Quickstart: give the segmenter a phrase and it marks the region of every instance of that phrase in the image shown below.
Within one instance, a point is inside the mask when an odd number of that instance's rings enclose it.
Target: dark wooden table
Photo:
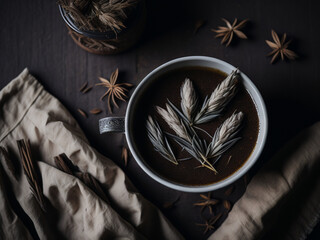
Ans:
[[[213,1],[172,1],[168,0],[156,1],[149,1],[147,30],[139,44],[127,52],[113,56],[99,56],[87,53],[78,47],[69,36],[55,1],[45,1],[41,0],[27,1],[10,0],[1,2],[0,13],[0,89],[27,67],[35,75],[44,86],[66,106],[78,121],[93,146],[120,165],[143,195],[160,208],[166,202],[181,197],[175,208],[164,210],[164,213],[187,239],[201,239],[207,237],[195,223],[202,223],[199,209],[192,204],[200,200],[199,194],[181,193],[164,187],[151,179],[139,168],[135,161],[131,158],[126,168],[120,158],[121,147],[124,143],[124,137],[116,134],[98,135],[98,119],[109,115],[105,112],[97,116],[90,115],[88,119],[83,118],[76,109],[81,108],[87,111],[95,107],[106,108],[106,103],[98,100],[104,89],[95,88],[89,93],[84,95],[79,93],[78,89],[83,82],[87,81],[91,84],[98,82],[99,75],[107,77],[118,67],[123,81],[138,84],[147,73],[164,62],[178,57],[192,55],[204,55],[219,58],[238,67],[250,77],[262,93],[268,109],[270,125],[269,136],[263,155],[250,174],[251,176],[289,139],[302,129],[319,120],[320,112],[318,105],[320,101],[320,47],[318,40],[320,27],[318,1],[267,0],[263,1],[252,0],[244,1],[233,0]],[[298,53],[299,59],[293,62],[281,62],[271,65],[265,56],[270,50],[264,39],[271,39],[271,28],[281,33],[286,32],[293,41],[290,47]],[[236,41],[233,45],[227,48],[221,45],[210,30],[222,24],[221,17],[232,20],[236,17],[240,19],[250,18],[250,23],[245,30],[250,40]],[[228,198],[233,202],[239,198],[244,189],[243,179],[236,183],[236,191]],[[195,22],[200,19],[206,20],[207,24],[194,36],[193,32]],[[120,102],[120,109],[115,111],[115,115],[123,116],[127,105]],[[319,224],[308,239],[319,239],[320,229]],[[212,193],[217,197],[222,197],[223,190]]]

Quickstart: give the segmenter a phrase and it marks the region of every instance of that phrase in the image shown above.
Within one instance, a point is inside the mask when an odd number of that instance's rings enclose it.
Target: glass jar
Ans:
[[[59,4],[59,9],[62,17],[65,22],[71,36],[75,43],[83,49],[91,53],[97,54],[104,55],[114,54],[122,52],[128,49],[137,43],[143,32],[145,27],[146,21],[146,4],[145,0],[138,1],[136,6],[134,6],[123,23],[125,27],[120,30],[116,29],[115,31],[111,30],[111,29],[104,32],[98,31],[94,31],[81,29],[75,24],[71,15]]]

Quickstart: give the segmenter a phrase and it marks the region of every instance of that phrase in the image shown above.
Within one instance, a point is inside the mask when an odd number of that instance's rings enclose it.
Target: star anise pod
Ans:
[[[217,204],[220,201],[216,199],[212,199],[211,197],[211,193],[208,193],[208,196],[204,195],[205,194],[200,194],[200,197],[204,199],[204,201],[198,203],[194,203],[195,206],[199,206],[203,207],[201,209],[201,213],[207,206],[209,209],[211,215],[212,213],[212,206]]]
[[[177,198],[172,201],[168,201],[163,204],[162,207],[165,209],[170,209],[176,206],[176,205],[179,201],[181,197],[180,194]]]
[[[206,220],[204,224],[196,224],[196,225],[205,227],[204,233],[202,234],[206,234],[209,230],[213,230],[215,228],[214,225],[220,218],[222,215],[220,212],[219,214],[215,216],[208,220]]]
[[[234,35],[235,35],[242,39],[247,39],[247,36],[241,31],[239,30],[242,29],[244,27],[249,20],[247,19],[246,19],[242,21],[238,24],[237,23],[238,21],[236,17],[234,21],[232,24],[227,20],[223,18],[222,19],[226,24],[228,26],[219,26],[218,29],[211,29],[218,34],[214,37],[219,38],[217,37],[222,37],[221,44],[227,43],[226,44],[226,46],[229,46],[232,40]]]
[[[271,34],[274,42],[267,40],[266,41],[269,47],[273,49],[267,56],[273,56],[270,63],[272,64],[277,58],[280,55],[283,62],[285,58],[286,57],[291,60],[293,60],[297,58],[297,57],[296,53],[291,50],[288,49],[288,45],[290,44],[291,40],[285,42],[287,37],[286,33],[284,33],[281,39],[281,41],[277,33],[273,30],[271,30]]]
[[[125,92],[128,92],[128,89],[125,87],[132,87],[133,85],[129,83],[116,83],[116,82],[118,78],[118,72],[119,74],[118,68],[111,74],[110,79],[110,81],[104,78],[100,77],[99,78],[101,82],[96,84],[107,88],[108,89],[105,93],[100,99],[101,101],[106,96],[108,96],[108,109],[111,114],[112,112],[111,105],[111,101],[118,109],[119,107],[117,103],[116,104],[115,98],[116,98],[125,102],[126,102],[125,98],[127,98],[127,96]]]

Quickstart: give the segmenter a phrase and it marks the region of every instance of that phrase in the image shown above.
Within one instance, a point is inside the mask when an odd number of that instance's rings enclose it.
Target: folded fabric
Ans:
[[[109,159],[103,156],[90,146],[85,136],[74,119],[61,103],[46,91],[38,81],[25,69],[19,76],[8,84],[0,93],[0,146],[9,153],[0,155],[0,239],[142,239],[182,239],[182,237],[155,206],[142,197],[136,190],[120,168]],[[25,138],[30,140],[32,154],[37,160],[37,164],[42,177],[42,186],[46,204],[46,212],[42,210],[31,191],[26,177],[23,173],[22,165],[16,141]],[[54,157],[64,152],[72,162],[82,173],[88,173],[98,181],[107,197],[107,201],[102,199],[78,178],[56,168]],[[12,166],[16,167],[16,172],[12,172]]]
[[[292,240],[305,239],[306,237],[317,223],[320,215],[320,123],[317,123],[313,126],[301,133],[277,154],[252,180],[248,186],[246,192],[242,197],[234,206],[228,217],[218,230],[209,237],[209,239],[220,240],[282,239],[288,239]]]

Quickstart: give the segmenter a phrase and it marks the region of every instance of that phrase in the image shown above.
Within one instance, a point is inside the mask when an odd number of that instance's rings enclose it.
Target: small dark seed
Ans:
[[[231,195],[234,190],[234,186],[230,186],[225,192],[226,197],[227,196]]]
[[[95,108],[89,111],[91,112],[89,113],[94,114],[98,114],[102,112],[103,111],[99,108]]]
[[[196,34],[198,31],[206,22],[205,20],[198,20],[195,22],[193,34]]]
[[[125,166],[127,166],[128,158],[128,151],[126,147],[124,145],[122,149],[121,159],[125,161],[124,162]]]
[[[79,91],[82,92],[83,92],[83,90],[87,87],[88,83],[89,82],[85,82],[80,88]]]
[[[169,209],[174,207],[180,199],[180,196],[179,196],[173,201],[169,202],[165,202],[162,207],[165,209]]]
[[[92,86],[90,86],[86,88],[81,92],[84,94],[88,92],[92,89]]]
[[[229,212],[231,208],[231,205],[229,201],[225,200],[224,199],[223,204],[224,208],[228,210]]]
[[[87,115],[82,109],[78,109],[78,111],[83,117],[87,118]]]

